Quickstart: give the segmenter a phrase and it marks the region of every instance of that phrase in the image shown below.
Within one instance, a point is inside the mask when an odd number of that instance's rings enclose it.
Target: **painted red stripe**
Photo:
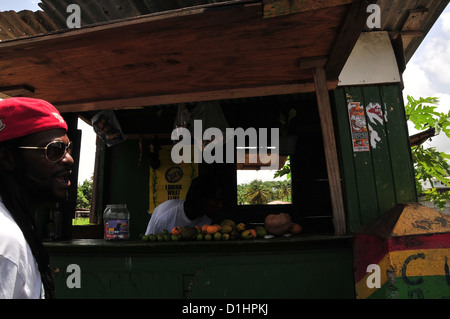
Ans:
[[[383,237],[374,236],[370,235],[360,234],[355,236],[354,243],[354,248],[353,252],[354,258],[354,274],[355,282],[359,282],[363,277],[367,275],[367,266],[371,264],[378,264],[384,257],[388,251],[388,239]]]
[[[415,235],[395,237],[390,237],[389,243],[390,251],[412,250],[421,249],[429,249],[450,248],[450,233],[434,233],[436,234]]]
[[[433,249],[443,249],[450,248],[450,233],[433,233],[435,234],[414,235],[393,237],[387,238],[362,234],[355,236],[354,243],[354,272],[355,282],[359,282],[367,273],[367,266],[371,264],[378,264],[386,254],[393,251]]]

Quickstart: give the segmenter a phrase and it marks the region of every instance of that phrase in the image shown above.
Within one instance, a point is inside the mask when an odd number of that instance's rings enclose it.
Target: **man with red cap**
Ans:
[[[68,125],[54,106],[43,100],[27,98],[9,98],[0,101],[0,298],[54,298],[53,272],[50,265],[49,256],[42,244],[34,218],[34,212],[42,204],[67,199],[70,184],[69,177],[74,162],[71,156],[72,145],[67,135]]]

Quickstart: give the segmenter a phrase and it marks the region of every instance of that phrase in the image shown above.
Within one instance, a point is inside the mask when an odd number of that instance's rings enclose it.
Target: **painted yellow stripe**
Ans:
[[[417,203],[406,205],[393,230],[392,231],[391,236],[401,236],[425,234],[447,233],[449,232],[450,216],[443,214],[439,211]]]
[[[416,250],[394,251],[389,254],[385,255],[378,265],[379,265],[381,270],[380,277],[381,287],[388,281],[387,270],[390,269],[395,271],[395,277],[403,277],[404,274],[407,277],[436,276],[446,276],[446,263],[448,268],[448,259],[450,259],[450,249],[425,249],[421,250]],[[355,282],[356,298],[361,299],[369,298],[378,288],[369,288],[367,284],[367,279],[373,273],[369,273],[356,283]]]
[[[395,251],[390,253],[391,262],[396,272],[396,277],[401,277],[404,271],[406,276],[441,276],[445,275],[445,266],[450,256],[450,249],[429,249],[417,250]]]

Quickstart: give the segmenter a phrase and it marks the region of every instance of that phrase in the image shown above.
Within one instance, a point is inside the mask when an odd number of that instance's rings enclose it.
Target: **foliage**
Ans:
[[[450,159],[450,155],[443,152],[439,152],[434,147],[426,148],[422,145],[412,147],[412,153],[415,171],[416,185],[418,194],[423,194],[427,200],[432,201],[439,209],[444,210],[446,199],[450,199],[450,191],[440,192],[434,187],[425,191],[422,187],[420,181],[429,181],[433,186],[433,179],[438,180],[450,187],[450,179],[446,178],[450,175],[450,166],[448,162]],[[447,115],[436,111],[439,100],[433,97],[423,98],[417,100],[410,96],[407,96],[408,102],[405,107],[406,119],[414,124],[414,126],[418,131],[434,128],[437,134],[444,133],[450,139],[450,110]]]
[[[93,185],[92,178],[90,181],[86,180],[80,185],[78,186],[77,191],[77,199],[76,204],[77,202],[77,208],[90,209],[91,204],[92,192],[92,183]]]
[[[277,182],[275,187],[276,191],[276,195],[280,201],[290,201],[291,195],[291,185],[290,181],[287,180],[283,181]]]
[[[448,114],[442,113],[437,112],[436,110],[439,103],[439,99],[434,97],[422,98],[417,100],[410,96],[407,96],[408,103],[405,107],[406,119],[414,124],[415,128],[420,131],[430,128],[436,128],[436,134],[443,132],[450,138],[450,110]]]
[[[78,226],[85,225],[89,225],[90,223],[90,219],[89,217],[87,218],[78,218],[72,219],[72,225],[76,225]]]
[[[248,186],[246,189],[245,199],[251,204],[266,204],[269,202],[270,194],[271,196],[270,191],[268,187],[260,180],[253,180]]]
[[[286,161],[284,165],[281,169],[276,171],[274,175],[274,178],[281,177],[285,175],[286,175],[287,180],[290,181],[291,179],[291,175],[290,160],[290,156],[288,156]]]
[[[258,204],[267,204],[273,201],[280,201],[291,202],[291,188],[290,181],[263,181],[255,179],[248,184],[241,184],[237,186],[238,200],[238,204],[242,205],[245,204],[257,205]]]

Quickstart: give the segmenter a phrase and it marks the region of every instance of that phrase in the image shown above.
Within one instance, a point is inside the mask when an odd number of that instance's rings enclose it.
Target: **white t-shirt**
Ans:
[[[42,285],[41,278],[37,263],[25,238],[21,230],[9,212],[4,205],[0,196],[0,299],[36,299],[43,298],[41,293],[42,289]]]
[[[166,229],[170,232],[174,227],[178,226],[182,227],[189,226],[202,226],[206,224],[210,224],[212,220],[208,217],[206,215],[199,217],[194,220],[190,220],[186,215],[184,211],[184,200],[178,199],[172,199],[164,202],[156,207],[151,217],[145,233],[146,235],[151,234],[157,234],[161,232]]]

